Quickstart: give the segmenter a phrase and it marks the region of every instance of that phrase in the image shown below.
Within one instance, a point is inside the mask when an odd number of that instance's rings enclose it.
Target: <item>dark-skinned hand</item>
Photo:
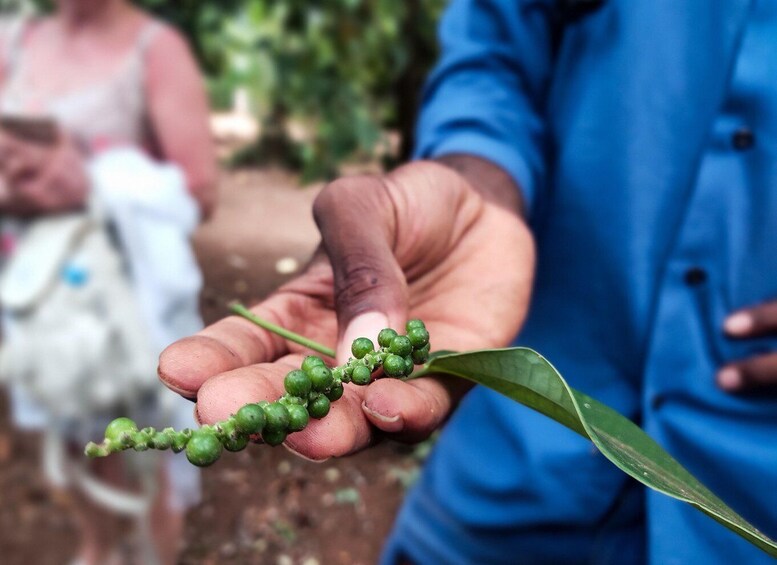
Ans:
[[[324,189],[314,204],[314,215],[322,236],[322,246],[305,272],[252,309],[257,315],[336,349],[339,364],[347,360],[352,339],[363,336],[374,340],[382,327],[401,329],[409,318],[422,318],[430,331],[433,349],[465,350],[503,346],[513,338],[526,315],[534,266],[533,240],[518,210],[508,203],[517,199],[515,185],[507,186],[502,200],[489,190],[479,190],[453,167],[433,162],[415,162],[384,176],[349,177],[333,182]],[[299,365],[307,351],[232,315],[169,347],[160,357],[160,377],[171,389],[197,401],[196,414],[202,424],[224,419],[246,403],[276,399],[283,394],[283,375]],[[347,385],[344,397],[334,404],[327,418],[312,421],[304,431],[290,435],[285,445],[294,452],[315,460],[352,453],[368,446],[383,434],[409,441],[420,440],[439,427],[467,386],[455,379],[427,377],[406,382],[382,378],[365,387]],[[481,184],[488,184],[488,175],[475,174]]]
[[[744,391],[766,387],[777,387],[777,352],[772,352],[755,356],[734,362],[725,366],[718,372],[717,381],[723,389],[733,392]],[[726,319],[724,329],[729,336],[739,339],[745,339],[771,335],[777,336],[777,301],[769,301],[753,307],[737,311]]]

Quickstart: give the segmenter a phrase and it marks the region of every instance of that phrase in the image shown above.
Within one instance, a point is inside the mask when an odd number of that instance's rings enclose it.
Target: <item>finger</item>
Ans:
[[[51,190],[47,189],[48,178],[39,176],[18,182],[18,188],[17,195],[20,201],[27,203],[34,210],[40,212],[45,212],[55,207],[57,198],[57,194]]]
[[[725,390],[735,392],[777,385],[777,353],[753,357],[727,366],[718,371],[717,379],[719,386]]]
[[[315,461],[320,461],[333,457],[345,456],[365,448],[373,442],[373,430],[361,409],[363,391],[363,387],[347,385],[345,394],[339,400],[332,402],[330,412],[323,419],[311,419],[307,427],[300,432],[290,434],[285,444],[287,448],[296,454]]]
[[[230,316],[206,328],[193,336],[177,341],[164,350],[160,356],[158,371],[159,377],[169,388],[188,398],[194,398],[202,385],[212,377],[238,368],[274,360],[287,352],[288,348],[286,341],[238,316]],[[275,295],[252,309],[255,314],[278,325],[289,327],[290,298],[286,295]]]
[[[338,362],[345,362],[350,355],[350,343],[357,337],[374,337],[383,327],[401,327],[407,315],[407,286],[404,275],[395,258],[392,247],[395,229],[395,206],[383,181],[376,177],[351,177],[338,180],[324,188],[314,203],[314,216],[322,236],[322,244],[331,262],[334,276],[334,293],[338,324]]]
[[[197,417],[200,422],[211,424],[226,419],[245,404],[264,400],[273,401],[283,395],[283,378],[287,372],[299,367],[304,356],[298,355],[288,355],[274,364],[265,363],[241,368],[213,377],[200,388],[197,399]],[[295,453],[311,460],[322,460],[335,456],[342,456],[366,447],[372,439],[370,427],[360,408],[362,400],[358,390],[348,386],[347,394],[332,404],[329,414],[321,419],[312,419],[304,430],[290,434],[286,441],[286,446]]]
[[[13,136],[0,132],[0,157],[4,160],[9,157],[18,152],[20,148],[20,144]]]
[[[4,172],[7,179],[13,184],[17,183],[30,169],[28,161],[20,155],[14,154],[9,154],[4,161]]]
[[[31,213],[39,213],[44,212],[49,208],[51,197],[43,188],[38,178],[30,178],[32,179],[18,180],[13,185],[14,198],[19,208],[27,211]]]
[[[377,380],[368,387],[362,407],[363,411],[370,422],[382,431],[392,434],[392,437],[405,441],[419,441],[426,438],[446,420],[455,404],[471,386],[461,379],[425,377],[405,382],[393,379],[385,379]]]
[[[10,151],[4,165],[5,174],[9,180],[13,182],[30,175],[38,174],[46,168],[46,164],[47,158],[52,156],[48,152],[41,150],[28,144],[19,144]]]
[[[777,332],[777,301],[771,301],[755,307],[741,310],[733,314],[726,319],[724,326],[725,331],[730,335],[734,337],[752,337]]]
[[[238,368],[234,370],[219,374],[211,378],[201,386],[197,394],[196,417],[201,424],[212,424],[226,419],[237,412],[243,405],[265,400],[271,402],[276,400],[283,395],[283,376],[295,367],[285,362],[257,364]]]

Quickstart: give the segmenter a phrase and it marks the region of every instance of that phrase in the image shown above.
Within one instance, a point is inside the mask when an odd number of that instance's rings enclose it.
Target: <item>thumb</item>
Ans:
[[[394,255],[393,247],[396,231],[396,210],[394,202],[388,193],[388,187],[380,177],[355,176],[337,180],[324,188],[313,204],[314,217],[322,236],[322,244],[332,264],[334,280],[334,297],[338,323],[337,360],[344,363],[350,355],[350,345],[356,337],[365,337],[374,340],[380,330],[386,327],[401,327],[407,315],[407,285],[404,274]]]

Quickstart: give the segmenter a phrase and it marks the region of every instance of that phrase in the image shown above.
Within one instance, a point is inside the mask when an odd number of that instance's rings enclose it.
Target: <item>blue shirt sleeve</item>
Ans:
[[[546,127],[543,112],[545,93],[552,69],[553,19],[551,2],[544,0],[452,0],[440,24],[441,59],[426,83],[418,124],[415,158],[430,158],[453,153],[465,153],[486,159],[505,169],[522,189],[528,210],[545,177]]]

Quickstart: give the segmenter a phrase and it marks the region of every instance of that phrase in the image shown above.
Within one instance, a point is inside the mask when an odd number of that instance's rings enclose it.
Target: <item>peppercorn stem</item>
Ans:
[[[241,316],[255,324],[288,340],[313,350],[326,356],[334,358],[337,355],[335,351],[319,343],[270,322],[256,315],[239,302],[235,301],[230,303],[229,307],[232,312]]]
[[[211,425],[204,425],[194,431],[187,429],[178,432],[171,427],[159,431],[152,427],[138,428],[135,422],[127,418],[117,418],[107,426],[103,440],[99,445],[91,441],[85,448],[85,454],[91,457],[100,457],[128,449],[143,451],[150,449],[184,451],[188,460],[197,466],[206,466],[218,459],[223,449],[239,451],[245,448],[251,438],[260,434],[265,443],[276,446],[283,442],[289,433],[302,431],[312,418],[319,419],[327,415],[333,402],[344,396],[344,384],[367,385],[372,381],[373,373],[382,367],[386,377],[404,378],[412,373],[415,365],[422,364],[428,360],[429,348],[428,334],[420,321],[410,321],[406,327],[408,336],[398,335],[395,330],[383,329],[379,335],[379,348],[375,349],[373,342],[366,338],[356,338],[351,347],[352,356],[345,364],[330,369],[319,356],[307,356],[301,364],[301,368],[290,371],[284,379],[285,394],[274,402],[262,401],[245,405],[225,420]],[[289,339],[330,356],[334,356],[334,352],[321,345],[261,319],[237,302],[229,306],[232,311],[269,330]]]

